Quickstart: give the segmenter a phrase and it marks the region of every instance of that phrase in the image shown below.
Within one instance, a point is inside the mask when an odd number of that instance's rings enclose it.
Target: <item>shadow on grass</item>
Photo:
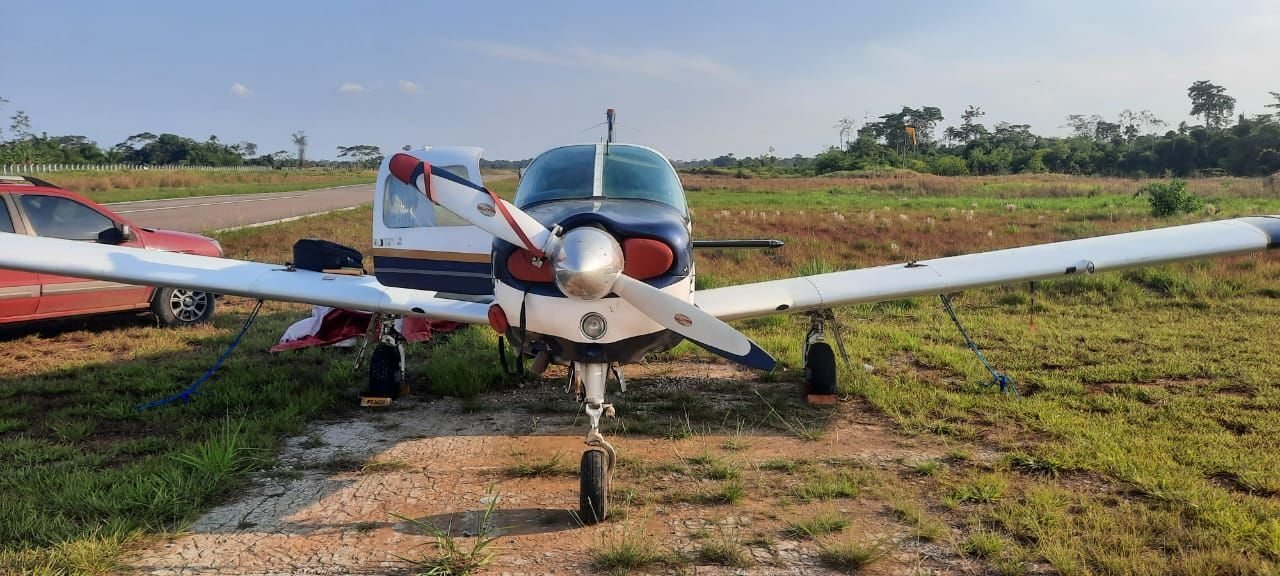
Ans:
[[[156,319],[144,310],[62,318],[34,321],[0,326],[0,343],[32,336],[48,338],[76,331],[85,331],[96,334],[127,328],[140,328],[158,325]]]

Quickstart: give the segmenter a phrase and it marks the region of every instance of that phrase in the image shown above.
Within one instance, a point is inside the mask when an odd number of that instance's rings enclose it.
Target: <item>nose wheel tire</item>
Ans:
[[[588,526],[606,520],[608,511],[609,468],[608,457],[602,448],[591,448],[583,452],[581,463],[580,474],[580,511],[579,515],[582,522]]]
[[[207,322],[211,319],[214,312],[214,294],[185,289],[169,288],[158,288],[153,296],[151,310],[163,326],[174,327],[184,327]]]
[[[815,342],[808,346],[805,361],[805,369],[806,393],[810,395],[834,395],[836,391],[836,365],[835,356],[830,345],[825,342]]]

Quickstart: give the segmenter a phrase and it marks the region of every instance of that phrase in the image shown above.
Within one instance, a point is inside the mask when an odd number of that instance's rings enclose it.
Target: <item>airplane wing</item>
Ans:
[[[6,233],[0,233],[0,268],[19,270],[141,285],[181,288],[261,299],[306,303],[361,311],[425,317],[471,324],[487,324],[488,304],[438,298],[431,292],[383,286],[372,276],[356,276],[287,269],[281,265],[158,251]]]
[[[1280,247],[1280,216],[1261,216],[1209,222],[936,259],[696,291],[695,301],[699,308],[723,320],[732,320],[937,294],[996,285],[1039,280],[1210,257],[1240,254]]]

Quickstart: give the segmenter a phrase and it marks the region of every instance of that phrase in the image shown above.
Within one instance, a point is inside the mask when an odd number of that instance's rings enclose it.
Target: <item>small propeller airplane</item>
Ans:
[[[813,322],[803,343],[806,379],[811,394],[831,394],[835,388],[835,359],[824,335],[830,308],[1203,258],[1241,254],[1280,247],[1280,216],[1247,217],[696,291],[691,218],[680,179],[667,158],[649,147],[613,142],[614,112],[608,111],[609,136],[603,142],[556,147],[539,155],[523,172],[512,203],[484,188],[479,169],[480,148],[462,147],[425,148],[393,154],[382,163],[375,188],[371,275],[346,275],[271,264],[0,233],[0,267],[117,282],[182,288],[260,299],[299,302],[374,313],[386,318],[413,316],[491,326],[539,368],[551,363],[569,367],[569,383],[590,420],[580,471],[580,517],[586,524],[605,520],[615,451],[599,432],[601,417],[615,414],[604,393],[611,377],[626,391],[622,368],[686,339],[731,361],[768,372],[775,359],[726,321],[780,314],[809,313]],[[382,349],[398,369],[403,370],[402,340],[384,332]]]

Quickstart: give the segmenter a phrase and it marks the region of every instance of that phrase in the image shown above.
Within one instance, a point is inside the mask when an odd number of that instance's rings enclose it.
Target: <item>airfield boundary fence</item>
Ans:
[[[269,171],[274,169],[268,166],[204,166],[182,165],[150,165],[128,164],[58,164],[0,164],[0,174],[29,174],[78,171]],[[295,167],[288,167],[283,170],[298,169]]]

